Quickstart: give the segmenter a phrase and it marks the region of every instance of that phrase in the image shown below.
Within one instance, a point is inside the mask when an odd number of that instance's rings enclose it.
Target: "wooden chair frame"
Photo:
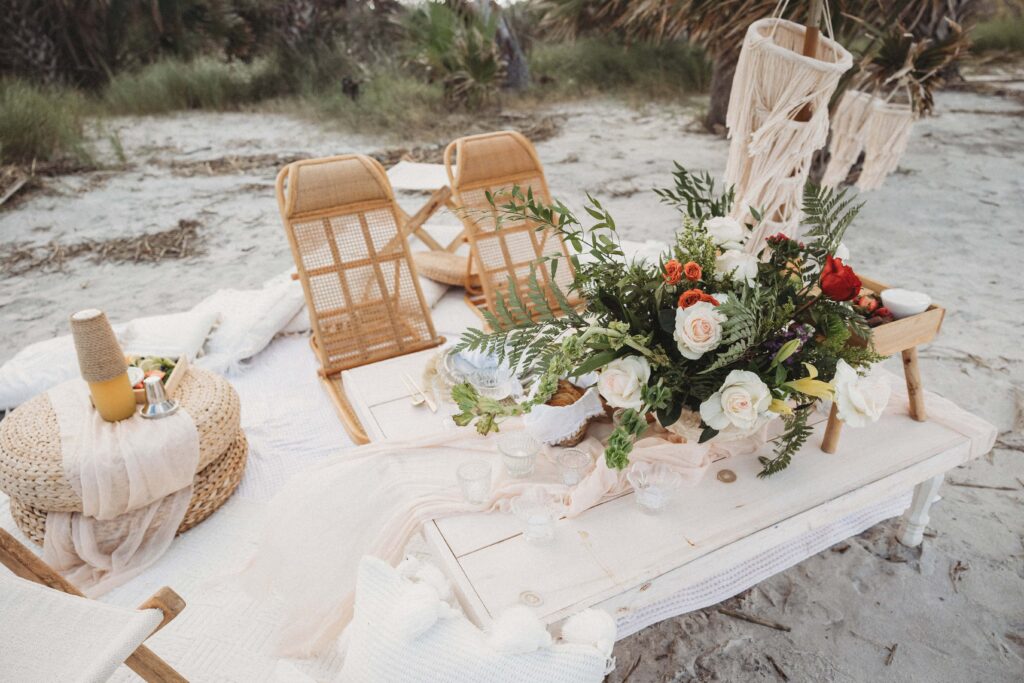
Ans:
[[[384,169],[378,162],[364,155],[351,154],[294,162],[284,167],[277,176],[276,191],[280,211],[304,293],[312,327],[311,344],[321,366],[318,372],[350,437],[358,444],[368,443],[369,439],[344,391],[339,373],[345,370],[434,347],[444,342],[437,334],[418,280],[416,268],[408,247],[409,218],[398,206]],[[295,189],[303,167],[333,163],[345,164],[348,169],[339,168],[339,173],[349,173],[351,178],[339,178],[337,182],[350,181],[375,185],[374,197],[305,211],[295,209],[302,188]],[[307,269],[303,249],[296,233],[296,225],[320,221],[331,258],[329,265]],[[367,254],[361,259],[349,259],[341,253],[332,219],[355,219],[360,226]],[[337,274],[344,301],[342,306],[329,310],[319,310],[310,278]],[[395,234],[381,249],[375,246],[367,216],[372,212],[389,214],[395,225]],[[412,287],[427,335],[420,335],[413,329],[421,320],[410,320],[398,310],[400,287]],[[366,290],[376,287],[379,297],[352,296],[347,274],[355,268],[370,268],[374,275],[365,282]],[[382,305],[388,314],[372,327],[363,321],[363,314]],[[390,290],[382,264],[392,263],[394,281]],[[332,349],[343,349],[350,357],[343,360],[332,360]],[[422,225],[429,213],[426,205],[417,215]],[[400,282],[403,267],[408,274],[409,284]],[[327,318],[337,321],[328,325]]]
[[[455,205],[455,211],[464,225],[464,233],[470,245],[471,257],[466,279],[467,301],[477,313],[484,307],[496,314],[496,297],[507,291],[510,277],[523,302],[529,307],[531,300],[526,291],[527,281],[521,270],[527,263],[514,261],[509,249],[507,238],[520,234],[528,235],[536,258],[551,254],[547,240],[556,239],[568,272],[572,274],[572,264],[568,250],[560,235],[551,231],[545,234],[537,229],[537,223],[527,222],[513,226],[502,226],[496,229],[482,229],[478,220],[468,214],[466,193],[482,190],[499,193],[525,181],[533,181],[532,190],[544,202],[550,204],[551,198],[542,164],[532,143],[523,135],[514,131],[500,131],[460,138],[447,145],[443,157]],[[473,179],[464,178],[463,173],[468,164],[465,160],[466,149],[475,143],[505,138],[510,146],[526,154],[533,164],[529,167]],[[486,241],[497,241],[502,251],[504,263],[500,268],[487,267],[480,249]],[[470,287],[469,274],[474,261],[482,289],[475,291]],[[539,268],[538,272],[545,288],[550,290],[551,273],[547,268]],[[558,302],[549,294],[548,303],[552,310],[559,310]],[[491,208],[491,220],[498,222],[498,212]]]
[[[79,590],[18,541],[4,529],[0,529],[0,563],[7,567],[16,576],[74,596],[85,597]],[[142,678],[152,683],[176,682],[188,682],[178,672],[144,645],[140,645],[125,661],[126,665]],[[178,615],[185,607],[185,601],[168,587],[163,587],[139,607],[138,610],[158,609],[164,616],[152,633],[159,631]]]

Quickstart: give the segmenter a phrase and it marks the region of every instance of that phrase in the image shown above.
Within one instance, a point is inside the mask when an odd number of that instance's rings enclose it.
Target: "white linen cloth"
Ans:
[[[162,619],[161,611],[154,609],[136,610],[113,606],[65,593],[12,575],[0,568],[0,623],[3,627],[3,641],[0,645],[0,679],[22,683],[82,682],[95,683],[107,681],[128,656],[149,637]]]
[[[191,416],[182,408],[173,415],[157,420],[146,420],[137,415],[118,422],[106,422],[92,406],[87,385],[83,380],[72,380],[53,389],[48,395],[58,422],[64,474],[82,500],[82,512],[48,512],[44,540],[43,559],[89,597],[100,595],[133,577],[157,560],[167,550],[188,508],[199,459],[199,437]]]
[[[563,486],[553,461],[545,454],[538,455],[535,471],[529,480],[511,478],[504,472],[494,437],[483,437],[468,429],[422,436],[414,441],[372,444],[327,459],[294,476],[269,505],[262,543],[242,577],[250,594],[274,596],[282,608],[283,621],[278,646],[282,656],[309,656],[328,646],[350,621],[359,559],[368,554],[397,565],[409,540],[426,521],[458,514],[508,508],[508,500],[539,484],[563,496],[568,516],[575,517],[607,496],[619,493],[629,487],[623,472],[610,469],[604,463],[600,438],[611,429],[607,424],[578,446],[597,456],[596,468],[575,487]],[[680,438],[668,434],[639,440],[631,456],[631,462],[664,462],[678,470],[687,485],[699,483],[718,447],[714,444],[679,444]],[[471,505],[462,499],[454,474],[459,465],[474,458],[492,462],[491,499],[484,505]],[[511,420],[502,425],[503,431],[522,427]],[[741,448],[739,441],[727,444],[732,449]]]
[[[588,629],[593,634],[603,631],[605,652],[589,636],[582,642],[555,643],[540,620],[527,607],[518,607],[498,616],[488,633],[482,631],[446,601],[452,590],[436,567],[426,565],[438,579],[411,581],[403,566],[396,569],[374,557],[365,557],[360,564],[352,627],[346,631],[347,649],[339,683],[362,683],[372,681],[392,683],[418,683],[426,681],[471,681],[475,683],[598,683],[604,679],[606,662],[615,639],[614,623],[608,615],[597,614],[609,623],[602,629]],[[568,622],[562,631],[564,638],[579,630]],[[578,623],[594,615],[580,614],[569,619]]]

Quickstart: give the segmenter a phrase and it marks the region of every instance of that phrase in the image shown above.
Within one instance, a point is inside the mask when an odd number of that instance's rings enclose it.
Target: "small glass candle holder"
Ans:
[[[627,478],[634,490],[634,496],[637,504],[641,511],[650,514],[656,514],[664,510],[669,505],[681,483],[681,477],[677,472],[661,464],[635,463],[627,473]]]
[[[512,375],[508,368],[501,366],[495,366],[477,369],[470,374],[469,381],[481,396],[497,400],[510,396],[510,383]]]
[[[532,543],[548,543],[555,537],[555,523],[565,508],[561,500],[541,487],[534,487],[511,500],[510,504],[512,512],[523,524],[523,535],[526,540]]]
[[[526,477],[533,473],[536,457],[541,448],[541,444],[523,430],[519,432],[511,432],[500,436],[498,442],[498,449],[502,456],[504,465],[508,473],[514,477]]]
[[[556,459],[559,469],[562,481],[567,486],[574,486],[578,484],[588,472],[593,463],[590,455],[582,450],[576,449],[565,449],[558,454]]]
[[[483,460],[473,460],[460,464],[456,472],[459,485],[464,499],[469,503],[476,505],[484,504],[489,500],[491,489],[491,465]]]

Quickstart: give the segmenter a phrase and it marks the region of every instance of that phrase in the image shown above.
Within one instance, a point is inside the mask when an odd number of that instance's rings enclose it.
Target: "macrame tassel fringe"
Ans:
[[[750,206],[764,213],[766,220],[759,231],[748,241],[747,250],[755,254],[761,247],[769,229],[795,236],[799,218],[799,207],[813,152],[825,145],[829,126],[827,106],[842,74],[852,66],[851,54],[833,40],[821,39],[815,58],[800,55],[805,28],[798,24],[780,19],[763,19],[753,23],[747,30],[732,87],[727,118],[731,145],[725,176],[726,183],[735,185],[737,200],[733,216],[748,221]],[[793,119],[807,104],[813,113],[809,121],[800,123]]]
[[[864,139],[865,162],[857,183],[858,190],[865,191],[876,189],[881,186],[885,178],[895,170],[907,148],[916,116],[911,106],[907,104],[889,104],[878,102],[872,109],[865,128]]]
[[[865,128],[873,107],[877,100],[872,94],[856,90],[847,90],[842,96],[833,114],[831,129],[830,158],[822,179],[822,185],[834,188],[838,187],[846,178],[851,168],[856,162],[864,148],[864,138]]]

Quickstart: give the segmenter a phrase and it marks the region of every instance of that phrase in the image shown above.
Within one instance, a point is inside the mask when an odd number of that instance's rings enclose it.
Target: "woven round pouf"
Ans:
[[[197,474],[193,482],[193,494],[184,518],[178,529],[178,534],[183,533],[202,522],[227,501],[240,483],[247,459],[248,447],[244,433],[240,430],[236,432],[235,439],[226,452],[209,464]],[[11,515],[23,533],[34,542],[41,545],[44,538],[47,512],[33,507],[12,497],[10,503]],[[124,532],[115,527],[107,529],[114,535]]]
[[[72,512],[81,510],[82,501],[66,478],[63,469],[57,418],[47,394],[43,393],[24,403],[0,421],[0,489],[23,504],[39,510]],[[200,451],[198,470],[202,470],[224,453],[236,439],[240,426],[239,398],[230,383],[214,373],[191,366],[173,396],[189,414],[195,423],[199,437]]]

